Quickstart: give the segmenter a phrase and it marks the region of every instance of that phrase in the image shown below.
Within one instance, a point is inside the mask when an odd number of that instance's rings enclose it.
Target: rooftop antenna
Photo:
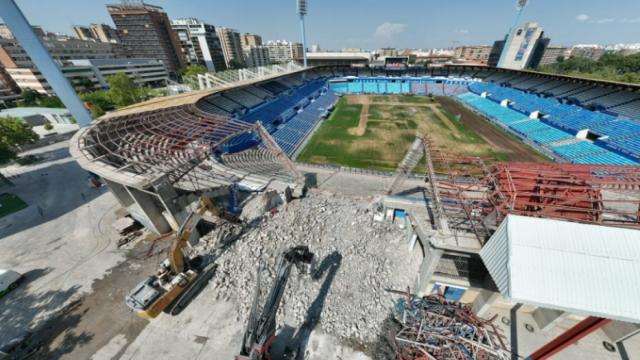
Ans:
[[[305,30],[304,16],[307,14],[307,0],[297,0],[297,12],[300,17],[301,21],[302,37],[303,49],[304,67],[307,67],[306,41]]]
[[[506,52],[508,46],[512,38],[520,16],[522,11],[525,7],[529,5],[530,0],[517,0],[516,6],[517,14],[514,22],[507,39],[501,55],[498,63],[498,67],[502,67],[502,65]]]

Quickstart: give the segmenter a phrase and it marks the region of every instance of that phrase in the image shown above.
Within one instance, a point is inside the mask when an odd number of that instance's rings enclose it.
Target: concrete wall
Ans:
[[[18,152],[28,151],[34,149],[46,146],[55,143],[71,139],[73,135],[78,131],[76,131],[60,134],[49,136],[40,139],[31,144],[27,144],[16,148],[15,150]]]

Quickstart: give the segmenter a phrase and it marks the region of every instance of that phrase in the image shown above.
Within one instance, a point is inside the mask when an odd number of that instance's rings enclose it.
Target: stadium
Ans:
[[[598,225],[602,229],[637,229],[640,225],[640,210],[636,192],[640,191],[640,123],[640,95],[634,85],[475,65],[446,65],[438,69],[407,65],[402,58],[389,66],[327,66],[304,68],[292,64],[252,70],[233,70],[226,74],[206,74],[185,81],[201,89],[155,99],[107,114],[76,134],[71,140],[70,153],[81,167],[101,177],[132,217],[157,234],[170,233],[187,217],[196,195],[216,193],[217,189],[235,184],[245,191],[291,190],[297,198],[308,189],[313,194],[331,193],[376,202],[375,216],[390,222],[402,221],[410,248],[414,292],[426,295],[441,286],[446,299],[474,303],[480,317],[492,305],[508,307],[514,303],[482,296],[489,273],[480,257],[488,240],[518,216],[579,226]],[[585,320],[584,314],[596,314],[619,321],[634,321],[635,317],[598,312],[590,305],[559,305],[550,300],[539,302],[530,310],[534,317],[542,312],[546,318],[565,319],[547,312],[559,310]],[[556,324],[539,322],[540,330]]]

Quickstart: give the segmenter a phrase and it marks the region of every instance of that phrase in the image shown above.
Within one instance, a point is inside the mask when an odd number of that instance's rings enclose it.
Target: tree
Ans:
[[[85,76],[82,76],[78,78],[78,85],[83,86],[87,92],[92,91],[95,87],[94,83],[92,80]]]
[[[97,104],[93,104],[91,107],[91,113],[94,118],[98,118],[106,114],[106,112]]]
[[[563,55],[559,55],[561,56],[557,56],[556,60],[558,64],[559,62],[560,64],[564,62],[565,58]]]
[[[49,133],[54,129],[54,125],[50,123],[46,123],[45,125],[44,123],[44,130],[48,131]]]
[[[233,70],[234,69],[240,69],[244,68],[244,65],[239,61],[235,59],[231,59],[229,63],[229,68]]]
[[[114,103],[108,91],[99,90],[91,93],[81,94],[79,95],[81,100],[84,102],[90,103],[92,105],[99,105],[102,109],[106,110],[110,110],[114,108]]]
[[[32,142],[39,139],[39,137],[28,124],[17,118],[8,116],[4,118],[0,118],[0,164],[3,164],[15,158],[16,154],[12,149],[12,148]]]
[[[112,100],[117,106],[124,107],[137,103],[141,101],[141,91],[137,85],[124,73],[119,73],[105,77],[110,86],[109,94]]]
[[[53,108],[61,108],[63,109],[67,107],[62,103],[62,102],[59,97],[55,96],[51,97],[45,97],[36,101],[36,104],[42,107]]]
[[[31,88],[26,88],[22,90],[21,95],[21,96],[26,104],[32,105],[36,103],[36,100],[38,100],[42,98],[42,94],[41,94],[37,91]]]
[[[207,73],[208,73],[208,69],[204,66],[200,65],[189,65],[186,70],[184,76],[192,76],[203,75]]]

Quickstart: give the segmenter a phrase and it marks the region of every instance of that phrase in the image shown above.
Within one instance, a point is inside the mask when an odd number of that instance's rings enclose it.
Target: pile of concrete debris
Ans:
[[[366,343],[374,341],[382,323],[399,296],[382,291],[386,288],[403,289],[414,280],[420,263],[419,248],[409,253],[406,231],[388,223],[381,223],[373,220],[375,205],[371,200],[345,198],[329,194],[313,193],[304,198],[278,207],[276,213],[269,212],[269,204],[278,203],[263,195],[249,202],[243,209],[245,223],[250,224],[242,235],[220,254],[218,271],[211,282],[218,297],[238,304],[237,320],[246,323],[256,282],[258,264],[264,264],[261,287],[263,296],[269,292],[282,252],[293,246],[306,245],[316,254],[317,272],[310,278],[293,270],[277,318],[278,326],[313,329],[318,325],[329,334]]]

